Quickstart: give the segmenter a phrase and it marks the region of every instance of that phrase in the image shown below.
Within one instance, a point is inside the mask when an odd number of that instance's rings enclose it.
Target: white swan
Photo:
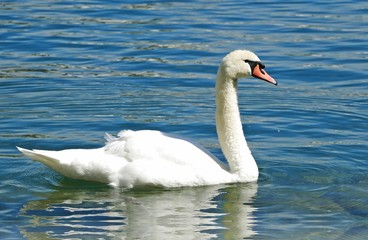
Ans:
[[[244,137],[238,104],[237,93],[237,83],[239,78],[253,76],[277,85],[276,81],[264,71],[265,66],[255,54],[246,50],[237,50],[230,53],[223,58],[218,70],[216,84],[216,124],[219,141],[223,152],[229,164],[228,168],[207,151],[186,140],[168,135],[158,131],[146,130],[137,131],[125,130],[120,132],[116,138],[106,134],[107,143],[104,147],[96,149],[72,149],[59,151],[29,150],[17,147],[25,156],[42,163],[65,176],[70,178],[107,183],[116,187],[120,186],[130,188],[135,186],[146,185],[173,187],[209,185],[238,182],[252,182],[258,179],[258,168]]]

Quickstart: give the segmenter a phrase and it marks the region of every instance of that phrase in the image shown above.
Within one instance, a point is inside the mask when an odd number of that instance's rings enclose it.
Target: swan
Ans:
[[[247,50],[235,50],[226,55],[222,60],[218,69],[216,84],[216,128],[220,145],[228,165],[223,163],[205,149],[187,140],[155,130],[123,130],[115,137],[109,134],[105,135],[106,142],[105,146],[95,149],[70,149],[58,151],[32,150],[17,147],[26,157],[44,164],[59,173],[70,178],[106,183],[115,187],[131,188],[141,186],[180,187],[210,185],[241,182],[256,182],[259,174],[258,168],[245,139],[242,126],[238,104],[237,89],[238,79],[252,76],[276,85],[277,81],[270,76],[265,70],[265,66],[260,60],[255,53]]]

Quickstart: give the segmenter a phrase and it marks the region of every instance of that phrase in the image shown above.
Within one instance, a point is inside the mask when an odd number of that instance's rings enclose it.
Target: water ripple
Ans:
[[[0,222],[4,222],[0,234],[3,239],[28,238],[115,238],[120,235],[129,238],[165,238],[164,233],[171,238],[274,239],[363,239],[367,232],[366,186],[367,182],[367,82],[366,63],[368,58],[366,21],[368,5],[363,1],[345,1],[323,2],[266,0],[259,4],[247,4],[237,1],[207,1],[173,2],[43,1],[3,1],[0,5],[1,42],[0,77],[0,139],[1,155]],[[224,159],[218,145],[214,120],[215,104],[214,79],[220,59],[226,52],[245,47],[256,52],[267,65],[267,71],[279,81],[277,88],[254,79],[239,81],[239,100],[244,129],[252,152],[258,163],[261,174],[257,191],[254,186],[241,185],[167,191],[160,189],[117,193],[103,185],[74,181],[61,176],[35,162],[31,162],[17,153],[15,146],[50,149],[99,147],[104,144],[103,132],[117,133],[121,129],[156,129],[184,135],[204,145],[218,157]]]

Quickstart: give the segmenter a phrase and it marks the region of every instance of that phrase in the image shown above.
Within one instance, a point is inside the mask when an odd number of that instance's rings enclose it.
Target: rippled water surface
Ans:
[[[368,137],[368,64],[368,1],[263,1],[259,2],[235,1],[49,1],[1,1],[0,6],[0,181],[0,239],[286,239],[365,239],[368,234]],[[72,180],[22,156],[15,147],[47,149],[90,148],[102,146],[104,132],[116,133],[122,129],[156,129],[194,139],[224,161],[217,139],[214,120],[214,80],[219,62],[228,51],[241,48],[255,51],[266,64],[268,72],[280,82],[278,87],[253,79],[241,81],[239,87],[240,108],[247,139],[259,166],[260,176],[258,183],[175,189],[113,189],[105,185]]]

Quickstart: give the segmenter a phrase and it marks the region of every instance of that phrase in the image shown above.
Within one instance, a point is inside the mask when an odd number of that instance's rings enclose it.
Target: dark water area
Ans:
[[[4,1],[0,3],[0,222],[0,239],[365,239],[368,234],[368,139],[368,40],[368,3],[364,1],[264,1],[258,2],[222,1]],[[217,139],[214,117],[215,108],[214,89],[217,68],[222,56],[235,49],[253,50],[265,63],[268,71],[280,84],[276,87],[254,79],[242,80],[239,84],[239,102],[246,138],[260,169],[260,178],[257,183],[174,189],[113,189],[106,185],[68,179],[21,155],[14,146],[55,150],[70,148],[90,148],[104,146],[104,132],[117,133],[123,129],[155,129],[193,139],[224,161]]]

